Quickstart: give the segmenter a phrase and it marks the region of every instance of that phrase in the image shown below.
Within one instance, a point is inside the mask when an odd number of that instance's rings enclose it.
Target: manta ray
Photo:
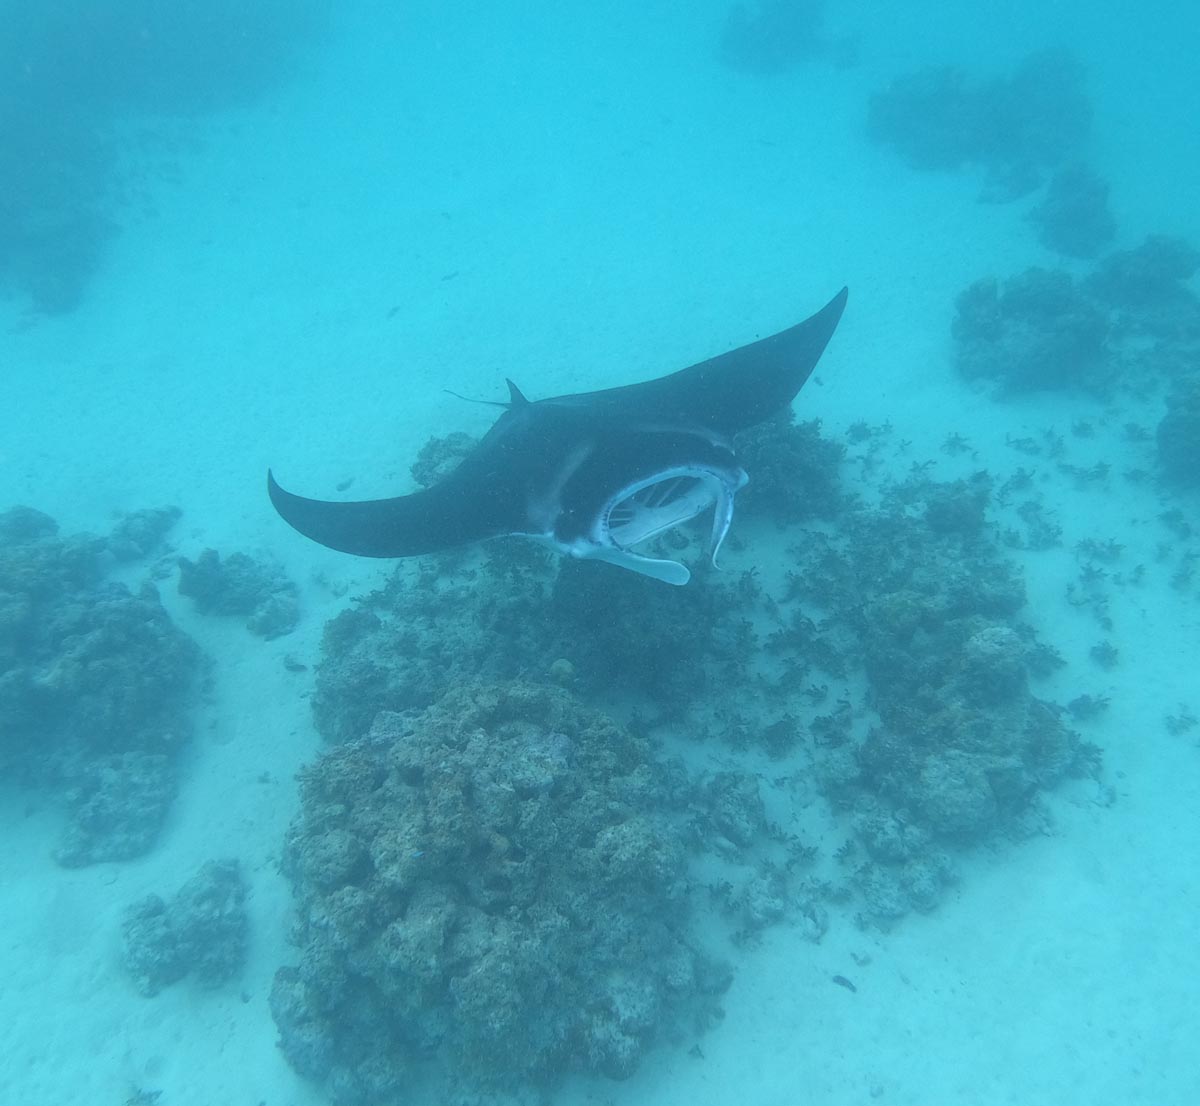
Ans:
[[[798,325],[654,380],[594,391],[530,401],[510,379],[504,413],[451,474],[427,489],[391,498],[346,503],[309,499],[284,490],[268,470],[268,493],[280,517],[303,535],[334,550],[365,557],[404,558],[503,536],[533,538],[568,556],[607,562],[673,585],[687,584],[691,574],[684,563],[636,551],[639,545],[712,509],[713,514],[708,553],[713,566],[733,518],[735,495],[750,479],[735,454],[733,437],[789,405],[811,375],[843,313],[848,291],[844,287],[825,307]]]

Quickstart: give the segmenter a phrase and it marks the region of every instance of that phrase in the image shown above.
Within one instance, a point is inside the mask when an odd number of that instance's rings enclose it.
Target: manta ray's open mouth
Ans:
[[[707,481],[702,475],[684,473],[661,477],[628,491],[624,497],[615,501],[607,512],[606,523],[608,533],[614,543],[624,548],[629,548],[691,519],[716,503],[718,490],[708,485],[717,482],[711,476]]]
[[[692,519],[711,508],[715,508],[710,549],[714,558],[731,520],[734,494],[745,482],[745,474],[738,470],[726,473],[710,469],[689,467],[664,471],[624,489],[611,501],[603,515],[603,528],[613,545],[626,550]]]

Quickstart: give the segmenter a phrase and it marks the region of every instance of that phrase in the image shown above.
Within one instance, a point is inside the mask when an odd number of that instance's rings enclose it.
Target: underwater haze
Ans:
[[[1200,14],[1178,2],[972,5],[784,0],[505,5],[257,0],[0,0],[0,1102],[13,1103],[506,1106],[1181,1103],[1200,1101],[1195,921],[1200,893],[1200,141],[1193,112]],[[630,553],[582,560],[513,535],[392,560],[351,556],[305,539],[275,512],[266,479],[323,502],[387,499],[439,485],[469,456],[453,491],[513,460],[511,437],[473,454],[504,406],[650,381],[800,324],[848,286],[845,314],[795,402],[709,446],[737,460],[712,517],[681,507],[710,486],[678,472],[619,500],[643,555],[691,570],[648,578]],[[737,506],[715,568],[707,555],[733,491]],[[583,432],[563,450],[576,467],[597,442]]]

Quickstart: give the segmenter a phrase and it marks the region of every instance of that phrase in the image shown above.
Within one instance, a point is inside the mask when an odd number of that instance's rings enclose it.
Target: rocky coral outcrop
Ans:
[[[670,814],[684,800],[647,745],[562,691],[518,683],[461,687],[421,713],[380,713],[366,737],[334,747],[302,775],[303,812],[288,835],[283,862],[299,902],[298,963],[278,972],[271,999],[284,1053],[299,1072],[324,1084],[338,1103],[383,1103],[425,1078],[444,1088],[457,1080],[478,1088],[552,1082],[571,1070],[627,1077],[650,1047],[680,1024],[691,1027],[710,1016],[727,975],[701,951],[690,919],[682,831]]]

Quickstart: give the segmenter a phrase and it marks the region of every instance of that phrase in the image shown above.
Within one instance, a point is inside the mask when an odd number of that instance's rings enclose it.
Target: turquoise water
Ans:
[[[1196,473],[1200,150],[1191,115],[1200,20],[1178,5],[1032,5],[981,12],[934,5],[525,4],[505,13],[442,5],[24,4],[0,2],[0,512],[0,544],[0,815],[4,833],[0,1093],[5,1102],[327,1102],[1191,1102],[1200,1088],[1194,1051],[1197,753]],[[484,434],[499,412],[448,393],[500,402],[511,377],[531,400],[649,380],[800,322],[848,284],[847,315],[793,409],[800,424],[737,443],[748,474],[718,574],[703,571],[703,530],[673,533],[696,577],[679,590],[511,541],[398,564],[345,557],[300,538],[270,508],[263,474],[319,499],[371,499],[412,491],[411,463],[432,436]]]

